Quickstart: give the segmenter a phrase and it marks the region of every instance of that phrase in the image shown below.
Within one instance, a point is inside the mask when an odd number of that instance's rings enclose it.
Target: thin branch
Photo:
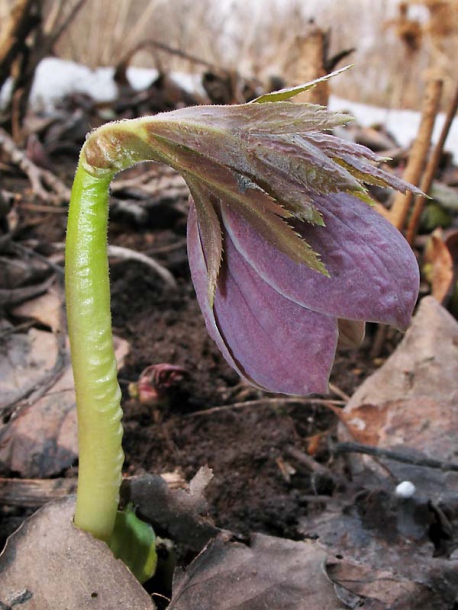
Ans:
[[[124,260],[134,260],[146,265],[159,275],[166,285],[171,288],[175,289],[177,285],[175,278],[169,271],[154,259],[151,257],[142,253],[123,247],[111,245],[108,245],[107,250],[109,257]],[[65,250],[65,244],[60,243],[55,245],[55,248],[59,250]]]
[[[334,394],[340,397],[343,401],[347,402],[350,400],[350,396],[347,394],[337,386],[335,384],[329,383],[329,390]]]
[[[51,200],[54,203],[59,204],[70,199],[70,190],[58,177],[48,170],[36,166],[27,156],[26,152],[20,149],[4,129],[0,128],[0,147],[9,157],[13,164],[17,165],[27,176],[31,184],[34,193],[41,199],[45,201]],[[45,186],[52,190],[47,190]]]
[[[267,398],[230,404],[211,408],[204,410],[196,411],[183,417],[189,418],[199,416],[204,416],[226,411],[255,407],[255,408],[264,407],[277,408],[289,404],[298,404],[305,405],[320,404],[330,408],[334,411],[334,407],[346,405],[345,401],[314,398],[304,399],[299,397],[297,398]]]
[[[0,307],[11,307],[36,297],[46,292],[55,279],[53,274],[41,283],[16,288],[6,289],[0,288]]]
[[[34,508],[42,505],[49,501],[64,497],[75,492],[77,484],[75,479],[67,478],[38,480],[34,479],[11,479],[2,477],[0,480],[0,504],[11,506],[30,507]]]
[[[353,442],[342,442],[334,444],[330,450],[336,455],[347,453],[360,453],[372,456],[378,458],[384,458],[399,462],[416,466],[438,469],[444,472],[458,472],[458,464],[420,456],[410,456],[396,451],[362,444]]]
[[[289,446],[284,450],[287,455],[303,465],[310,471],[314,473],[319,475],[323,475],[333,479],[335,478],[335,474],[331,472],[329,468],[318,462],[312,457],[308,455],[299,449],[293,446]]]
[[[146,265],[158,274],[167,286],[171,288],[176,288],[177,284],[175,279],[171,273],[154,259],[141,253],[124,247],[109,245],[108,248],[108,254],[110,257],[114,257],[126,260],[135,260]]]

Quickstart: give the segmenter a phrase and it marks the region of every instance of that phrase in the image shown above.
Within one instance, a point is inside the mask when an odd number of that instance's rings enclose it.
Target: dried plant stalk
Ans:
[[[424,193],[428,194],[433,182],[447,137],[458,108],[458,87],[457,87],[454,98],[448,109],[443,127],[438,141],[426,168],[421,184],[421,188]],[[419,226],[420,218],[424,208],[426,197],[425,195],[417,195],[411,217],[409,221],[406,238],[409,243],[413,244]]]
[[[314,24],[311,24],[306,30],[305,35],[298,38],[297,42],[299,49],[299,56],[296,68],[296,83],[308,82],[322,77],[327,73],[324,64],[326,36],[325,32]],[[324,81],[314,88],[300,94],[295,101],[302,103],[309,103],[327,106],[329,97],[329,86],[328,81]]]
[[[427,84],[427,88],[422,110],[422,115],[418,133],[412,148],[406,168],[403,175],[404,180],[414,185],[419,186],[425,166],[431,142],[431,138],[442,92],[443,81],[434,79]],[[405,194],[397,194],[389,215],[389,219],[399,230],[403,229],[413,197],[412,193],[408,192]]]

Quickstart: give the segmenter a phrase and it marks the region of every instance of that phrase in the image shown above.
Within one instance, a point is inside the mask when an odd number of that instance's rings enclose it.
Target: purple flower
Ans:
[[[370,150],[324,133],[345,118],[320,108],[279,102],[254,105],[186,109],[175,113],[177,126],[171,126],[169,114],[165,125],[154,127],[154,139],[175,147],[175,165],[187,180],[192,195],[188,225],[188,252],[193,281],[208,331],[231,366],[243,377],[262,389],[288,394],[325,393],[338,344],[354,344],[362,341],[365,321],[382,322],[403,329],[407,326],[418,294],[419,272],[413,252],[400,233],[368,204],[367,192],[362,182],[407,189],[407,185],[373,165],[377,158]]]
[[[183,174],[191,193],[188,227],[188,249],[192,277],[208,331],[231,366],[254,385],[270,391],[296,395],[325,393],[337,346],[358,344],[363,338],[365,321],[387,323],[403,329],[407,326],[418,294],[419,272],[415,257],[402,235],[370,206],[371,200],[364,183],[390,187],[403,191],[416,189],[377,167],[378,157],[368,149],[333,136],[331,129],[350,120],[346,115],[328,112],[325,108],[281,101],[290,95],[279,93],[246,105],[187,108],[130,122],[128,128],[100,130],[96,141],[85,149],[88,163],[111,172],[124,167],[113,165],[106,151],[125,145],[129,151],[128,164],[148,158],[169,164]]]
[[[407,326],[418,292],[418,268],[412,251],[398,231],[365,203],[346,193],[318,197],[315,202],[326,223],[325,227],[314,226],[302,221],[296,221],[293,228],[318,251],[329,273],[329,277],[291,259],[258,233],[236,210],[220,202],[219,213],[223,236],[224,252],[213,304],[207,296],[208,273],[199,225],[198,210],[192,201],[188,224],[188,249],[193,281],[209,334],[215,341],[230,365],[253,384],[270,391],[298,395],[310,393],[325,393],[339,338],[340,326],[350,331],[350,343],[361,341],[364,331],[364,321],[377,321],[403,328]]]

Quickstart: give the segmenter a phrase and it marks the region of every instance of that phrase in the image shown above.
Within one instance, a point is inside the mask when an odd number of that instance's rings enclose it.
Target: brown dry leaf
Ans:
[[[369,610],[411,610],[415,608],[439,608],[436,603],[442,603],[440,599],[426,586],[412,581],[402,576],[393,569],[378,570],[373,567],[363,563],[333,560],[326,563],[326,572],[331,581],[335,584],[335,589],[338,596],[349,608],[363,608]]]
[[[8,327],[3,321],[2,326],[3,336],[0,342],[0,414],[3,414],[8,407],[30,393],[36,387],[40,385],[52,369],[56,361],[58,349],[55,336],[51,333],[34,329],[30,329],[27,333],[13,333],[13,327]]]
[[[432,296],[442,303],[450,296],[453,290],[455,282],[455,267],[452,255],[445,241],[443,229],[437,228],[431,235],[426,246],[425,251],[424,261],[428,279],[431,285]]]
[[[432,297],[428,296],[423,298],[408,330],[399,346],[382,367],[363,383],[355,392],[346,408],[347,413],[360,404],[380,404],[387,401],[424,396],[436,399],[443,397],[451,399],[451,394],[458,396],[458,322]]]
[[[122,562],[116,559],[105,544],[73,526],[74,497],[67,498],[48,504],[27,520],[16,533],[10,537],[0,559],[0,608],[19,607],[23,610],[151,610],[155,607],[149,596]]]
[[[34,257],[28,257],[23,259],[9,256],[10,257],[0,257],[0,288],[6,290],[12,290],[24,286],[30,286],[34,284],[39,283],[49,276],[50,271],[49,266],[43,261]]]
[[[318,543],[311,541],[297,542],[257,534],[253,536],[250,546],[235,542],[231,542],[221,537],[211,542],[174,584],[174,593],[168,610],[264,610],[268,608],[274,610],[338,610],[345,607],[338,599],[332,586],[323,572],[323,565],[326,559],[326,553]]]
[[[350,432],[357,434],[366,429],[366,419],[371,425],[371,418],[383,426],[388,420],[387,403],[416,400],[421,397],[449,405],[449,416],[454,420],[453,427],[458,426],[458,418],[453,407],[458,396],[458,322],[432,297],[424,297],[412,324],[401,343],[385,364],[360,386],[344,409],[346,425]],[[423,424],[416,429],[425,428],[425,423],[414,412],[404,409],[406,421],[410,418]],[[446,412],[440,411],[444,417]]]
[[[384,365],[361,385],[343,411],[339,433],[341,440],[355,440],[359,442],[385,448],[391,448],[406,452],[413,456],[423,454],[434,459],[456,463],[456,440],[458,433],[458,322],[432,297],[424,297],[410,328],[401,343]],[[424,491],[441,493],[447,489],[446,482],[451,486],[447,490],[458,489],[458,481],[454,473],[402,464],[389,460],[389,468],[401,480],[408,478]],[[377,471],[373,460],[353,455],[351,462],[355,473],[365,464]]]
[[[46,478],[58,474],[73,464],[77,456],[77,424],[73,378],[68,349],[63,355],[59,354],[56,337],[51,333],[31,329],[27,335],[21,337],[20,346],[15,348],[25,360],[19,381],[15,372],[19,367],[10,369],[5,377],[0,367],[1,380],[5,390],[11,379],[15,382],[13,388],[21,394],[24,386],[36,389],[37,394],[32,396],[14,412],[14,416],[0,429],[0,469],[7,473],[12,471],[26,478]],[[116,337],[115,346],[118,366],[122,366],[122,362],[129,349],[128,343]],[[59,357],[63,359],[65,366],[63,371],[52,372]]]
[[[407,446],[417,449],[427,449],[428,455],[445,460],[453,458],[456,447],[456,436],[458,423],[451,427],[451,420],[456,416],[449,402],[445,402],[434,398],[421,396],[384,402],[379,405],[363,404],[352,409],[350,413],[343,412],[340,418],[351,432],[353,440],[365,444],[382,447]],[[414,445],[411,440],[415,439]]]
[[[62,312],[62,297],[59,293],[59,290],[54,286],[49,289],[46,293],[36,298],[27,301],[16,307],[12,312],[16,317],[31,318],[50,328],[52,332],[56,332],[61,329]]]
[[[456,560],[435,556],[435,548],[429,536],[437,514],[426,496],[415,496],[407,499],[399,498],[391,491],[372,484],[371,488],[359,491],[356,495],[340,498],[341,510],[330,510],[300,518],[300,528],[304,536],[317,538],[328,551],[327,571],[331,579],[336,585],[336,595],[351,608],[363,608],[369,610],[410,610],[414,608],[433,610],[454,610],[458,592],[458,566]],[[367,484],[368,478],[359,477]]]
[[[307,447],[307,454],[311,456],[315,456],[318,452],[322,443],[326,436],[326,433],[319,432],[311,436],[306,439],[308,444]]]

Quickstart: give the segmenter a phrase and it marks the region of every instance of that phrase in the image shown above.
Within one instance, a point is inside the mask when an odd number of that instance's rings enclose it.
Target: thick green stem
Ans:
[[[121,394],[117,379],[117,369],[112,337],[107,249],[107,232],[109,184],[116,173],[141,161],[162,160],[147,141],[142,140],[144,119],[106,125],[91,133],[82,150],[73,186],[69,212],[66,245],[66,291],[68,326],[78,414],[79,470],[75,525],[110,543],[117,512],[124,456],[122,451]]]
[[[77,403],[79,439],[79,473],[75,525],[108,542],[112,535],[118,502],[122,466],[124,458],[121,445],[122,435],[120,398],[121,394],[117,380],[117,369],[112,337],[107,249],[107,231],[109,186],[112,176],[111,172],[94,178],[80,163],[74,181],[69,212],[66,247],[66,293],[69,334]]]

